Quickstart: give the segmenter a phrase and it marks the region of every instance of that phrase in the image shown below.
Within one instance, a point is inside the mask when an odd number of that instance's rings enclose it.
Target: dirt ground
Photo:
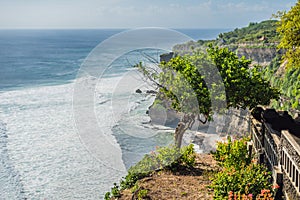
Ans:
[[[138,191],[126,190],[122,192],[122,196],[117,199],[122,200],[127,200],[138,199],[137,194],[139,190],[147,190],[147,196],[143,199],[160,200],[182,200],[186,199],[193,200],[208,200],[212,199],[213,195],[213,191],[207,187],[210,183],[210,177],[212,176],[213,172],[218,170],[217,164],[210,154],[198,154],[196,160],[196,166],[192,169],[188,169],[184,168],[180,169],[174,173],[168,171],[164,171],[156,172],[149,177],[142,179],[138,182],[139,187]]]

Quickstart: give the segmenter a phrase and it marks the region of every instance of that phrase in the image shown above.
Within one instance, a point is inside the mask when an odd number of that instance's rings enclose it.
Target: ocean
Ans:
[[[87,81],[78,76],[80,70],[97,45],[108,38],[123,31],[118,29],[105,29],[101,30],[0,30],[0,198],[5,200],[20,199],[103,199],[104,194],[110,189],[114,182],[119,182],[120,178],[126,174],[126,170],[141,159],[143,155],[153,150],[158,146],[169,145],[172,141],[172,129],[165,127],[156,127],[149,124],[150,120],[146,112],[155,97],[144,92],[153,89],[132,66],[142,59],[152,62],[149,57],[159,60],[159,54],[166,52],[161,49],[149,49],[132,51],[114,60],[103,72],[100,79],[95,79],[95,87],[93,91],[93,114],[98,128],[90,130],[95,135],[89,135],[89,130],[85,132],[80,132],[80,123],[91,122],[88,115],[77,116],[75,110],[81,106],[73,95],[76,91],[76,81]],[[196,40],[201,39],[212,39],[225,30],[219,29],[210,30],[200,29],[183,29],[179,31]],[[141,89],[143,94],[136,93],[136,89]]]

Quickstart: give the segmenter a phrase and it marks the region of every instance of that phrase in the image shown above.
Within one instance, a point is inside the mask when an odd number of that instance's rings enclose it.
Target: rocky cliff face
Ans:
[[[249,125],[250,127],[249,120],[249,116],[250,112],[247,110],[230,108],[225,114],[221,115],[214,115],[212,122],[208,122],[204,125],[195,122],[196,130],[200,130],[199,131],[211,134],[220,134],[224,136],[228,134],[231,134],[239,137],[249,133]],[[150,107],[148,113],[151,119],[151,123],[158,125],[162,125],[174,128],[176,127],[182,116],[178,113],[171,109],[157,109],[154,107]]]
[[[237,137],[241,137],[249,133],[250,129],[249,116],[250,112],[247,110],[242,109],[238,109],[230,108],[225,114],[221,116],[223,119],[223,124],[218,125],[216,128],[217,133],[223,135],[233,135]]]
[[[271,61],[275,58],[278,53],[282,55],[282,51],[278,51],[275,44],[271,44],[265,43],[267,44],[260,43],[262,44],[238,44],[222,45],[218,45],[222,48],[228,48],[232,51],[236,52],[239,57],[245,56],[246,59],[251,59],[253,63],[251,64],[258,64],[264,66],[269,65]],[[196,42],[190,41],[190,42],[183,44],[174,45],[173,50],[175,53],[180,55],[189,54],[193,53],[193,51],[198,50],[205,52],[206,47]]]
[[[266,66],[270,64],[272,60],[276,57],[277,53],[280,53],[282,52],[278,52],[276,48],[274,47],[268,47],[270,48],[262,47],[246,47],[240,46],[235,50],[238,56],[240,57],[244,56],[247,59],[249,59],[253,61],[252,64],[258,64],[262,66]]]

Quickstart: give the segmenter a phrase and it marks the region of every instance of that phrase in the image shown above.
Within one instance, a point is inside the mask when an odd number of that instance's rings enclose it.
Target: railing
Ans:
[[[254,151],[255,149],[256,153],[259,153],[259,149],[260,151],[263,147],[262,140],[263,136],[262,133],[265,132],[261,130],[262,126],[261,127],[259,123],[255,123],[255,121],[253,120],[251,120],[251,137],[254,147]]]
[[[281,162],[282,168],[285,173],[294,187],[298,195],[300,195],[300,147],[291,134],[287,131],[282,131],[281,144],[282,142],[281,157]]]
[[[274,182],[278,184],[285,194],[287,196],[292,196],[291,200],[292,199],[300,199],[300,146],[298,141],[287,131],[283,131],[279,133],[271,129],[268,124],[261,123],[253,119],[251,121],[251,132],[252,142],[254,149],[258,156],[260,163],[265,163],[272,172]]]
[[[265,155],[267,159],[267,166],[271,169],[273,170],[273,174],[274,174],[274,170],[273,169],[278,166],[278,154],[278,147],[280,143],[279,139],[277,139],[277,135],[272,133],[271,129],[269,128],[267,124],[265,124],[265,131],[263,139],[264,140],[263,144],[264,144]]]

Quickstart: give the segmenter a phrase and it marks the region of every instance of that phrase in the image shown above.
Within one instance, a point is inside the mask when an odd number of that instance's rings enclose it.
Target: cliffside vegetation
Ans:
[[[268,105],[271,99],[278,99],[279,95],[277,89],[270,87],[269,83],[262,77],[262,73],[255,67],[249,68],[251,61],[244,58],[240,58],[233,52],[225,48],[214,47],[210,45],[206,53],[199,51],[195,52],[191,55],[177,56],[167,62],[163,62],[158,65],[159,70],[148,67],[141,63],[135,66],[159,88],[159,92],[166,100],[171,102],[172,109],[184,114],[175,131],[175,144],[180,148],[183,135],[187,129],[192,128],[196,119],[203,124],[212,119],[213,114],[224,110],[231,107],[234,108],[252,109],[258,105]]]
[[[300,111],[300,67],[298,66],[286,68],[285,64],[281,64],[281,56],[277,56],[271,64],[270,66],[266,67],[265,72],[264,70],[266,79],[270,81],[271,84],[275,87],[279,88],[281,94],[280,96],[280,100],[278,101],[272,101],[271,106],[272,107],[277,109],[290,111],[292,114]]]
[[[278,13],[278,17],[280,17],[279,25],[277,29],[277,30],[280,35],[280,43],[278,47],[285,50],[285,55],[284,53],[283,59],[287,61],[286,65],[289,69],[289,67],[296,68],[300,68],[300,1],[298,1],[295,6],[294,6],[287,12],[280,12]]]
[[[277,16],[281,19],[279,20],[277,30],[280,35],[280,44],[278,45],[278,49],[283,49],[285,53],[281,56],[282,55],[277,55],[277,56],[270,65],[266,68],[265,73],[266,76],[273,86],[280,88],[281,96],[280,101],[273,101],[272,106],[276,108],[291,111],[292,113],[300,111],[300,1],[298,1],[294,7],[292,7],[290,11],[286,12],[279,12]]]
[[[276,20],[269,20],[258,23],[251,22],[247,27],[241,28],[236,28],[235,30],[225,33],[221,33],[217,39],[208,41],[200,40],[196,42],[189,42],[185,44],[179,44],[174,47],[174,51],[182,55],[187,53],[190,54],[194,51],[205,48],[211,43],[220,47],[226,47],[235,52],[240,57],[244,56],[248,59],[252,60],[254,64],[258,64],[264,66],[259,69],[264,73],[265,78],[270,82],[272,86],[279,89],[280,93],[280,100],[272,101],[270,106],[277,109],[290,111],[292,114],[296,113],[300,113],[300,0],[289,11],[279,12],[274,16],[278,19]]]
[[[198,49],[202,49],[208,47],[209,44],[217,45],[221,47],[223,46],[227,47],[231,50],[234,51],[238,49],[238,47],[244,47],[253,49],[260,48],[276,48],[276,45],[279,43],[280,35],[276,30],[278,26],[278,20],[267,20],[259,23],[255,22],[251,22],[247,27],[237,28],[232,31],[224,33],[220,33],[218,37],[214,40],[199,40],[195,42],[191,41],[185,44],[179,44],[174,46],[173,51],[182,54],[189,53],[194,51]]]
[[[114,199],[125,200],[132,199],[136,200],[149,199],[201,199],[205,200],[212,199],[227,199],[231,200],[236,199],[242,199],[247,200],[258,199],[273,200],[278,186],[272,185],[269,181],[271,177],[271,173],[267,171],[266,167],[257,163],[255,159],[249,156],[247,149],[247,145],[248,137],[232,141],[229,137],[226,142],[219,142],[215,153],[196,155],[192,145],[183,148],[179,150],[175,147],[168,147],[158,148],[157,151],[145,156],[137,165],[129,169],[127,176],[122,179],[119,185],[115,183],[110,192],[106,192],[105,200]]]
[[[262,42],[267,43],[275,43],[279,41],[279,35],[276,31],[277,24],[277,20],[266,20],[268,21],[263,21],[259,23],[255,23],[253,22],[249,23],[248,27],[241,28],[239,29],[237,28],[232,31],[225,33],[221,33],[218,38],[222,43],[224,45],[229,45],[243,43],[257,43],[257,44]]]

